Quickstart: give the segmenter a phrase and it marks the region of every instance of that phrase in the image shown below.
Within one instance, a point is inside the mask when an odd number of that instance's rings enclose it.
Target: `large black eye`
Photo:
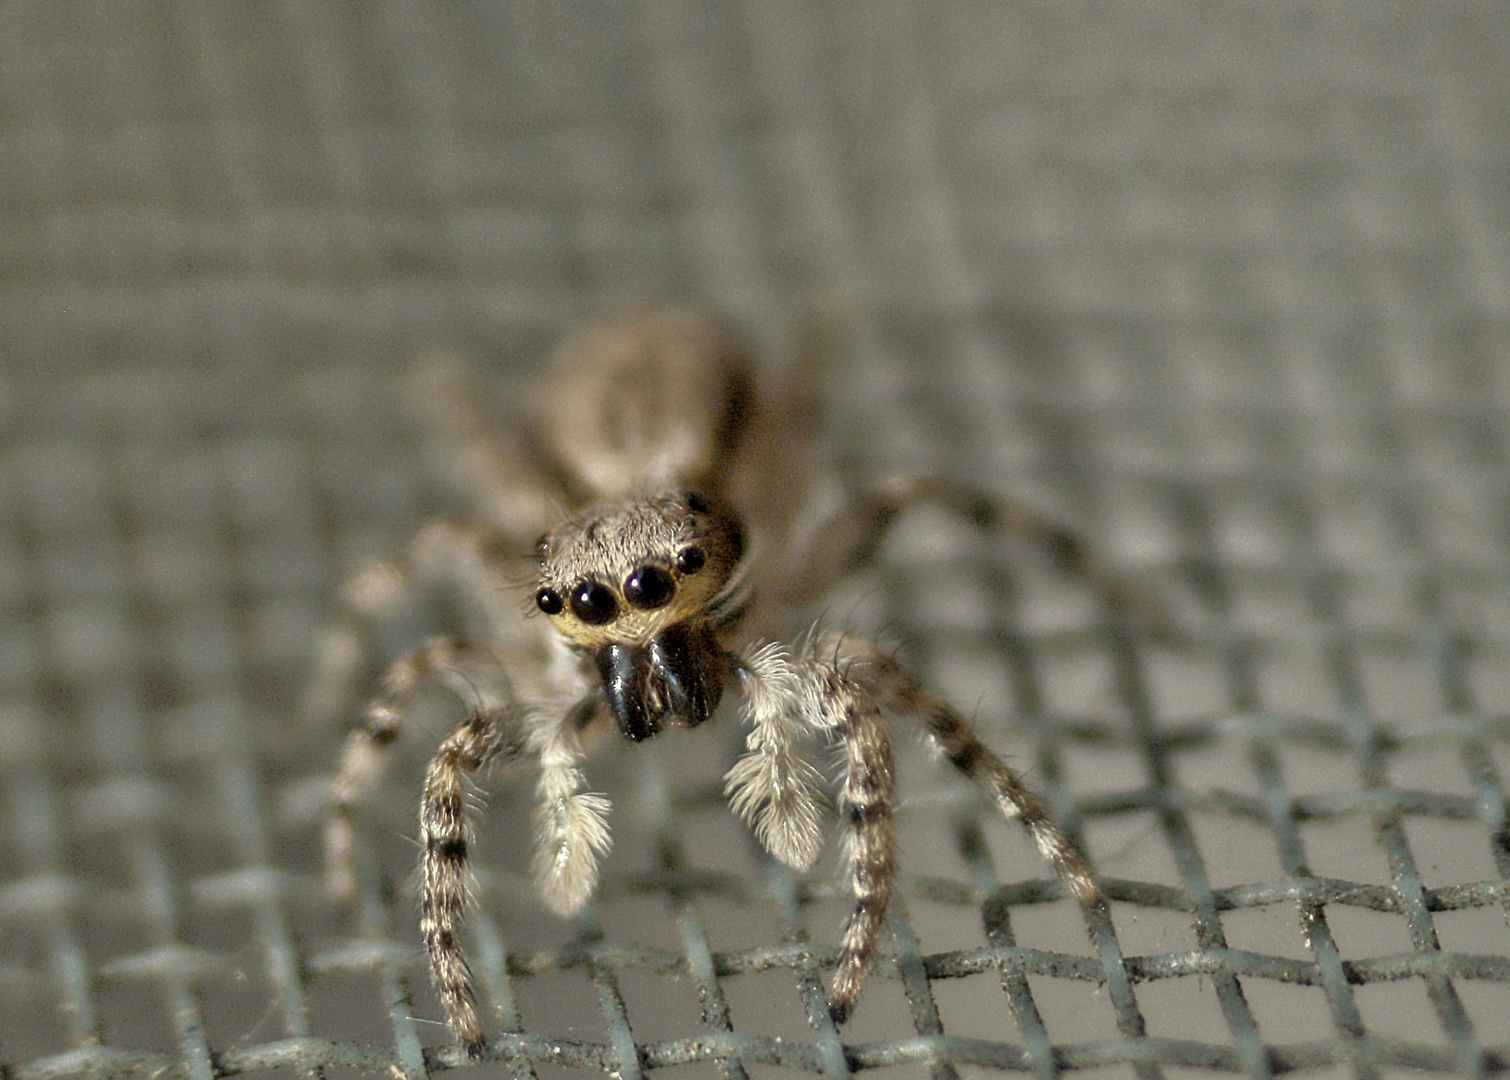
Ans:
[[[705,565],[705,554],[699,546],[691,546],[681,550],[677,556],[677,567],[682,574],[690,576],[698,573]]]
[[[593,580],[588,580],[579,584],[574,590],[570,598],[570,604],[573,612],[582,622],[594,625],[602,625],[611,621],[617,616],[617,603],[612,592],[603,583]]]
[[[664,606],[671,598],[675,590],[675,582],[667,571],[659,567],[647,565],[636,569],[624,582],[623,595],[629,603],[640,609],[649,610]]]
[[[552,616],[560,613],[563,609],[563,603],[559,593],[549,588],[542,588],[537,593],[535,599],[538,608],[547,615]]]

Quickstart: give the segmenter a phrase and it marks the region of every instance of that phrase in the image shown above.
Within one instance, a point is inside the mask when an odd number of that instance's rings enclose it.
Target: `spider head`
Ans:
[[[570,644],[594,657],[611,711],[622,734],[634,742],[658,733],[664,723],[694,727],[710,717],[721,696],[725,663],[714,630],[738,614],[737,570],[744,551],[743,529],[737,517],[726,508],[696,493],[677,493],[593,508],[557,528],[540,543],[541,572],[535,603]]]

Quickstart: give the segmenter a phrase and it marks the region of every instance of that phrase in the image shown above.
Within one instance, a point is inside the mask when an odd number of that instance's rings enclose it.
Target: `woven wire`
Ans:
[[[804,309],[843,310],[846,340],[833,449],[852,479],[931,470],[1025,498],[1081,526],[1112,564],[1169,597],[1184,635],[1166,641],[1108,621],[1082,588],[936,514],[905,520],[874,572],[833,599],[839,619],[877,628],[1023,769],[1090,854],[1113,905],[1095,940],[1028,847],[919,751],[908,754],[901,891],[887,946],[851,1024],[835,1030],[821,1004],[846,899],[830,864],[796,878],[760,855],[717,793],[735,733],[689,732],[594,762],[592,780],[614,796],[616,843],[598,900],[579,921],[551,920],[529,898],[525,784],[489,781],[471,954],[498,1037],[485,1073],[679,1076],[1284,1073],[1386,1077],[1401,1067],[1473,1076],[1510,1072],[1510,678],[1507,322],[1510,300],[1506,8],[1491,4],[1061,5],[740,3],[180,3],[6,4],[0,15],[0,1059],[6,1075],[422,1075],[461,1066],[424,981],[410,879],[416,763],[445,720],[426,721],[365,822],[362,901],[343,911],[320,892],[319,793],[341,739],[298,716],[314,640],[343,578],[445,505],[418,459],[398,387],[417,347],[447,341],[479,358],[506,417],[553,338],[579,318],[625,297],[688,296],[733,316],[767,357],[791,346]]]

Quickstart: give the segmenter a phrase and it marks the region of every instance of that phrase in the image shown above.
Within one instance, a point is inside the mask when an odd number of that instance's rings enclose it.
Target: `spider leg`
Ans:
[[[389,667],[365,713],[363,723],[348,734],[333,785],[324,831],[327,892],[337,899],[349,899],[356,891],[353,862],[355,805],[382,777],[392,747],[401,734],[404,718],[420,685],[428,679],[438,679],[461,697],[485,708],[495,707],[507,690],[498,683],[502,673],[477,650],[455,639],[437,636],[398,659]]]
[[[841,1024],[848,1016],[865,980],[895,887],[896,846],[892,815],[895,787],[894,750],[889,730],[874,697],[839,664],[806,650],[795,659],[783,645],[768,644],[729,659],[741,679],[750,731],[747,752],[725,777],[731,808],[751,825],[758,840],[782,862],[799,869],[811,864],[819,850],[817,783],[821,776],[797,754],[794,743],[803,730],[821,732],[841,747],[844,760],[839,803],[847,825],[844,841],[845,863],[856,905],[841,934],[840,957],[829,999],[831,1014]]]
[[[427,769],[420,811],[421,869],[421,929],[429,961],[431,975],[452,1032],[471,1058],[480,1057],[486,1042],[478,1015],[469,967],[459,941],[468,896],[470,831],[465,784],[468,777],[491,763],[517,760],[528,755],[528,714],[516,704],[510,703],[473,713],[445,739]]]
[[[799,870],[813,865],[822,845],[820,789],[822,775],[801,756],[798,741],[809,731],[818,712],[786,648],[772,642],[730,659],[741,683],[744,720],[751,728],[746,740],[747,751],[726,775],[724,792],[732,810],[750,826],[760,844],[783,864]]]
[[[479,520],[484,521],[517,552],[529,553],[537,538],[559,520],[561,508],[552,485],[536,463],[538,457],[518,441],[481,406],[488,398],[465,362],[450,352],[434,351],[419,358],[405,385],[412,411],[427,438],[427,450],[458,496],[470,502]]]
[[[342,719],[367,675],[370,658],[380,652],[376,640],[383,625],[391,622],[417,599],[435,589],[444,589],[463,603],[469,619],[477,623],[475,638],[508,644],[518,638],[518,613],[512,602],[512,582],[507,571],[506,541],[496,533],[476,526],[448,521],[433,521],[414,534],[401,557],[391,562],[373,562],[346,581],[340,591],[340,609],[335,619],[323,630],[317,643],[314,670],[305,693],[303,711],[313,724],[326,725]]]
[[[828,1000],[835,1023],[846,1021],[865,981],[895,887],[896,841],[892,815],[895,792],[895,758],[890,733],[874,697],[837,665],[815,659],[805,661],[822,721],[841,743],[845,757],[840,806],[847,825],[844,850],[855,906],[841,936],[839,961]]]
[[[312,673],[305,690],[301,712],[312,724],[322,727],[332,724],[345,716],[365,678],[370,659],[376,651],[372,644],[377,625],[389,618],[401,605],[409,591],[404,574],[391,564],[378,562],[367,566],[344,582],[340,589],[340,610],[338,616],[320,631],[316,642]]]
[[[601,794],[584,792],[585,779],[579,767],[583,756],[578,734],[602,708],[599,694],[583,698],[535,749],[541,769],[538,787],[539,802],[534,813],[535,856],[533,862],[534,877],[543,900],[557,915],[570,916],[580,910],[597,886],[599,857],[607,852],[612,843],[606,821],[611,803]]]
[[[906,510],[919,505],[934,505],[952,512],[980,528],[1024,544],[1043,553],[1058,571],[1088,584],[1108,610],[1169,633],[1174,620],[1161,602],[1105,565],[1077,533],[1019,500],[984,493],[948,478],[933,476],[895,476],[856,496],[814,532],[808,548],[788,563],[796,570],[777,586],[777,599],[790,604],[801,604],[870,562],[889,528]]]
[[[1081,905],[1091,910],[1103,902],[1090,869],[1076,847],[1013,770],[981,741],[966,718],[946,702],[925,689],[915,675],[891,657],[866,642],[831,634],[824,643],[847,661],[845,671],[871,692],[887,712],[917,717],[935,745],[951,763],[984,791],[1007,819],[1019,818],[1040,852]]]

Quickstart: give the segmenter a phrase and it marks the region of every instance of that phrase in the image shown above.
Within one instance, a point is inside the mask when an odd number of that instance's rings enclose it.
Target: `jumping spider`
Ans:
[[[736,348],[719,328],[683,310],[633,312],[589,327],[562,345],[534,403],[533,422],[518,445],[487,427],[458,367],[442,360],[423,365],[414,390],[445,457],[474,501],[477,523],[428,525],[396,563],[358,576],[345,591],[345,614],[325,637],[309,702],[313,713],[338,713],[365,663],[369,626],[416,587],[444,585],[471,607],[482,628],[471,641],[435,638],[392,663],[344,748],[326,829],[328,874],[336,893],[352,892],[352,810],[374,781],[421,684],[430,678],[454,687],[476,706],[444,741],[427,769],[420,811],[422,930],[432,976],[454,1036],[474,1058],[486,1045],[459,936],[466,906],[469,842],[467,779],[483,767],[521,761],[539,769],[534,871],[545,904],[563,916],[579,910],[596,886],[598,858],[609,848],[606,798],[584,790],[580,765],[587,736],[612,724],[631,743],[710,719],[728,691],[739,694],[748,751],[725,776],[728,802],[775,858],[798,870],[812,865],[821,847],[820,774],[798,753],[801,736],[816,736],[842,748],[840,796],[854,909],[845,927],[829,1002],[836,1021],[847,1017],[865,980],[895,885],[894,748],[883,713],[916,718],[943,756],[984,790],[1007,818],[1019,818],[1074,897],[1088,908],[1101,903],[1087,863],[1013,771],[977,737],[969,722],[892,657],[849,635],[804,629],[830,586],[866,562],[890,523],[907,507],[927,501],[955,510],[980,526],[1024,537],[1050,552],[1066,569],[1106,584],[1075,539],[1022,507],[936,479],[892,479],[857,497],[814,529],[801,527],[822,381],[812,364],[795,365],[779,384],[759,392]],[[527,575],[535,581],[522,613],[517,582]]]

